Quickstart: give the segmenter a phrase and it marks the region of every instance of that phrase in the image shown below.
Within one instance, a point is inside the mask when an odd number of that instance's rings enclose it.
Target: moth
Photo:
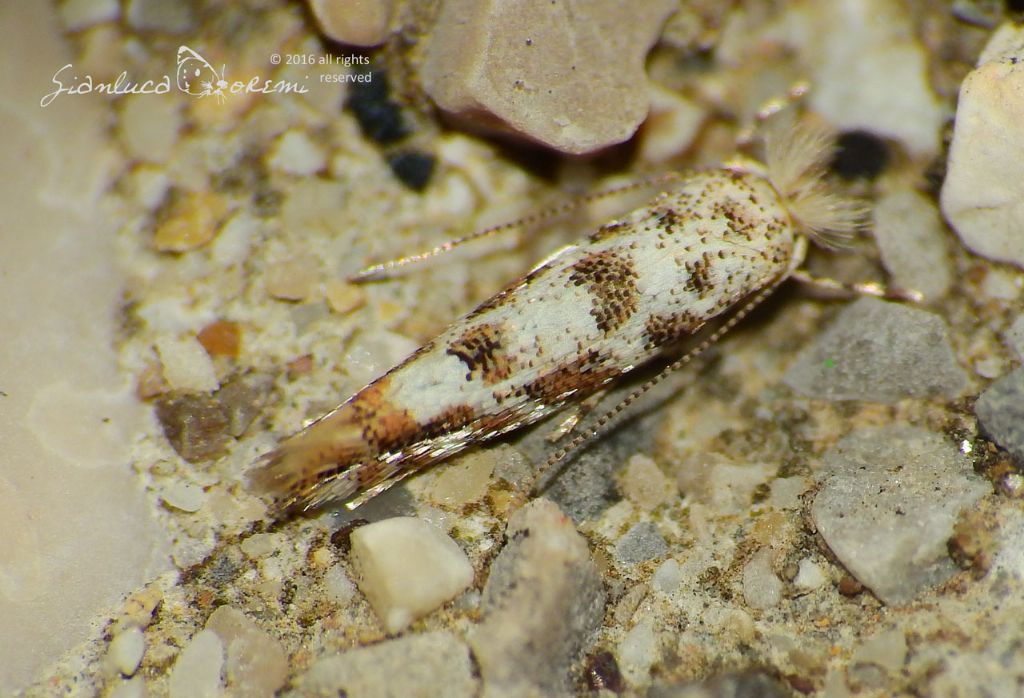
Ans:
[[[697,333],[713,319],[731,317],[729,327],[785,280],[800,273],[810,239],[829,247],[843,242],[857,229],[865,212],[859,202],[840,196],[824,178],[831,140],[821,128],[796,127],[780,136],[768,135],[764,163],[748,161],[677,177],[647,204],[603,225],[578,242],[568,246],[459,319],[396,366],[266,455],[251,476],[257,487],[271,494],[279,509],[312,508],[337,499],[352,509],[408,476],[470,447],[526,426],[587,397]]]

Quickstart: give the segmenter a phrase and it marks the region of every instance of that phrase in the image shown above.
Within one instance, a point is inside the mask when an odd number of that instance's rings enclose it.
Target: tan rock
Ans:
[[[676,0],[651,0],[641,4],[621,3],[614,0],[569,0],[555,4],[547,0],[521,0],[517,2],[466,0],[445,0],[428,44],[422,77],[426,91],[441,108],[475,124],[502,128],[568,153],[588,153],[629,139],[647,115],[649,96],[643,60],[659,34],[661,26],[677,5]]]
[[[387,37],[389,30],[389,24],[393,11],[393,0],[310,0],[310,7],[324,33],[338,42],[359,46],[372,46],[382,43]]]

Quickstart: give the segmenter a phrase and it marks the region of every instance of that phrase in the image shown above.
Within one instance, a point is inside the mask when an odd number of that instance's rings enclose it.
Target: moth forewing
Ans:
[[[573,402],[582,400],[694,334],[714,318],[736,314],[794,272],[803,261],[807,235],[828,242],[848,234],[856,227],[862,210],[830,189],[822,176],[828,141],[820,134],[797,131],[770,147],[764,168],[735,165],[664,179],[673,184],[646,204],[599,227],[577,243],[565,247],[457,321],[394,368],[265,456],[252,478],[282,507],[314,507],[333,499],[358,504],[406,476],[469,447],[533,423]]]

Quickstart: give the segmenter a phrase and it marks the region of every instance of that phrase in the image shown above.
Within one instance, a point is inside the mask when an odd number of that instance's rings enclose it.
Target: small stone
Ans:
[[[854,130],[841,133],[836,139],[834,156],[830,165],[831,170],[844,179],[849,180],[865,179],[874,180],[884,171],[890,160],[888,147],[885,141],[869,131]]]
[[[907,659],[908,649],[904,633],[898,629],[880,631],[871,636],[855,651],[851,660],[851,664],[874,664],[891,673],[899,672]]]
[[[135,94],[125,96],[119,103],[119,127],[120,139],[126,149],[129,156],[140,161],[165,164],[174,152],[182,126],[181,101],[174,95]]]
[[[281,534],[273,533],[256,533],[242,540],[239,546],[243,553],[252,559],[257,560],[270,556],[277,551],[283,549],[285,544]]]
[[[351,110],[365,136],[378,144],[387,145],[401,140],[409,135],[411,131],[403,116],[401,106],[391,99],[386,70],[372,70],[369,81],[352,83],[349,99],[345,107]]]
[[[479,695],[479,687],[467,647],[450,632],[427,632],[407,636],[320,659],[296,680],[295,695],[305,698],[335,698],[342,695],[351,698],[403,698],[415,696],[444,696],[454,698],[472,698]]]
[[[668,552],[668,545],[652,522],[640,522],[631,527],[616,544],[615,551],[616,558],[623,564],[632,565],[662,556]]]
[[[1024,460],[1024,367],[1019,367],[994,383],[979,396],[975,406],[975,412],[982,428],[994,441],[1019,459]]]
[[[362,526],[351,533],[352,561],[359,573],[358,585],[370,603],[387,632],[396,633],[408,626],[412,621],[438,608],[470,586],[474,577],[473,567],[460,547],[440,529],[419,519],[411,517],[396,517]]]
[[[1016,352],[1019,358],[1024,359],[1024,313],[1016,318],[1004,334],[1004,338],[1009,348]]]
[[[678,496],[678,488],[675,482],[664,474],[652,459],[642,454],[636,454],[630,458],[625,469],[617,479],[620,490],[625,497],[641,510],[650,511]]]
[[[337,564],[329,568],[324,575],[324,584],[326,593],[329,598],[340,606],[346,606],[353,600],[356,590],[356,586],[349,577],[343,565]]]
[[[110,644],[107,657],[114,667],[122,674],[129,677],[134,675],[140,664],[145,651],[145,637],[143,631],[136,626],[130,626],[123,629],[114,636]]]
[[[496,453],[489,449],[483,449],[471,453],[452,462],[447,463],[420,478],[423,496],[437,504],[452,508],[457,508],[469,503],[481,500],[487,493],[496,464]]]
[[[745,672],[720,674],[704,680],[679,684],[663,684],[652,686],[646,694],[646,698],[791,698],[793,691],[768,675],[755,671]]]
[[[272,264],[267,271],[265,284],[267,292],[274,298],[290,301],[300,301],[309,300],[314,294],[319,279],[319,264],[313,256],[301,256]]]
[[[445,0],[427,44],[422,79],[426,91],[442,109],[479,124],[502,127],[566,153],[586,154],[629,139],[647,115],[649,96],[643,63],[664,22],[677,4],[669,0],[653,0],[640,4],[625,4],[613,1],[553,3],[548,0],[527,0],[511,4],[497,0]]]
[[[255,622],[241,611],[230,606],[220,606],[211,615],[207,622],[206,629],[216,634],[226,649],[225,677],[229,694],[257,698],[272,698],[284,683],[288,674],[288,656],[281,644]]]
[[[931,200],[912,190],[906,189],[887,193],[875,204],[873,232],[885,266],[897,287],[920,292],[926,301],[933,301],[946,295],[953,282],[953,270],[946,239],[946,233],[937,208]]]
[[[107,698],[146,698],[149,694],[145,681],[141,675],[128,680],[120,682],[107,694]]]
[[[189,462],[198,463],[218,457],[224,453],[229,436],[227,432],[229,424],[228,419],[219,403],[211,397],[204,394],[174,392],[160,398],[156,401],[155,412],[166,437],[176,452]]]
[[[174,205],[171,213],[155,230],[153,242],[155,249],[161,252],[181,253],[197,249],[207,244],[216,236],[219,224],[227,212],[228,207],[226,201],[219,195],[203,192],[193,192],[185,195]]]
[[[928,312],[872,298],[862,298],[843,310],[811,346],[802,351],[784,376],[784,382],[800,394],[831,400],[860,400],[889,403],[906,398],[920,398],[938,395],[953,397],[966,387],[967,376],[957,363],[950,344],[948,328],[940,317]]]
[[[644,618],[630,629],[625,635],[619,645],[617,654],[619,667],[625,679],[632,685],[641,685],[648,680],[652,666],[659,658],[659,639],[651,619]]]
[[[673,91],[651,84],[650,111],[640,132],[639,151],[640,158],[648,162],[663,163],[682,154],[691,146],[707,116],[707,110],[690,100]]]
[[[839,442],[825,454],[820,488],[810,510],[819,534],[848,571],[890,606],[908,603],[925,589],[941,583],[957,571],[947,552],[947,541],[952,537],[959,512],[974,505],[992,489],[984,480],[973,474],[965,457],[942,437],[920,428],[899,425],[859,429]]]
[[[256,239],[261,222],[246,209],[235,213],[222,225],[219,233],[210,247],[210,258],[219,265],[228,266],[240,264],[248,258],[252,242]]]
[[[436,157],[431,154],[412,149],[401,149],[390,154],[387,158],[387,162],[394,175],[407,187],[413,191],[420,192],[424,191],[431,178],[436,165]]]
[[[483,593],[483,621],[471,631],[470,640],[486,688],[485,695],[497,698],[533,695],[561,695],[569,692],[568,667],[579,657],[603,622],[605,607],[605,595],[600,575],[591,558],[587,544],[568,518],[550,501],[538,498],[512,515],[506,533],[508,544],[494,560]]]
[[[324,33],[332,39],[344,44],[367,47],[378,45],[386,39],[389,33],[389,25],[394,9],[392,0],[309,0],[310,7]]]
[[[769,496],[765,503],[769,506],[782,510],[795,510],[801,508],[801,497],[811,486],[810,479],[800,476],[794,476],[786,478],[777,478],[771,482]]]
[[[657,569],[652,577],[652,584],[654,588],[663,593],[670,594],[676,590],[682,581],[682,570],[678,562],[673,558],[669,558],[662,563]]]
[[[223,320],[219,320],[202,327],[196,338],[210,356],[223,356],[231,358],[237,358],[239,353],[241,338],[241,329],[239,323]]]
[[[236,375],[226,381],[222,387],[214,393],[214,398],[220,406],[228,422],[227,430],[230,435],[237,437],[242,436],[262,410],[267,397],[273,387],[273,378],[268,375],[256,373]]]
[[[129,0],[126,11],[126,15],[129,25],[135,29],[146,31],[158,31],[173,34],[180,34],[188,32],[193,29],[194,21],[191,4],[187,2],[180,2],[168,3],[161,0]]]
[[[754,554],[747,562],[743,569],[742,587],[744,598],[748,606],[755,609],[763,610],[775,607],[781,602],[784,585],[772,569],[773,554],[769,548],[763,548]]]
[[[199,341],[193,337],[178,338],[165,336],[156,341],[155,348],[161,361],[163,377],[172,389],[202,392],[215,390],[218,386],[216,372],[209,355]]]
[[[332,311],[341,315],[347,314],[362,306],[365,302],[365,293],[360,286],[337,279],[331,279],[325,283],[324,292],[328,305]]]
[[[322,150],[317,144],[313,143],[305,132],[298,130],[290,130],[281,135],[277,140],[271,150],[268,163],[271,168],[290,175],[301,176],[311,176],[326,168],[326,156]]]
[[[60,4],[60,15],[66,31],[78,31],[103,22],[114,21],[120,16],[120,6],[117,0],[66,0]]]
[[[168,685],[169,698],[218,698],[223,694],[224,686],[221,678],[224,662],[224,646],[217,634],[210,630],[203,630],[196,634],[179,654],[169,674]]]
[[[174,508],[189,513],[193,513],[201,509],[206,500],[206,495],[202,488],[194,484],[183,482],[172,482],[165,486],[161,493],[161,497],[165,503]]]
[[[979,60],[977,68],[966,76],[961,86],[946,174],[940,197],[942,211],[966,247],[983,256],[1024,267],[1024,237],[1020,233],[1024,212],[1024,121],[1018,117],[1024,112],[1024,29],[1007,21],[992,35]]]
[[[823,586],[829,580],[824,571],[818,564],[807,558],[803,558],[799,563],[797,574],[793,581],[794,587],[800,591],[805,592],[813,591]]]

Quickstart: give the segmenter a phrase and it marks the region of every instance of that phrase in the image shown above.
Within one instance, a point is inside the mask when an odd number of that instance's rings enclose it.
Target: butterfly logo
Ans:
[[[225,65],[218,73],[209,62],[194,50],[182,44],[177,51],[177,87],[183,92],[199,97],[213,95],[222,103],[225,99],[225,93],[229,83],[224,79]]]

